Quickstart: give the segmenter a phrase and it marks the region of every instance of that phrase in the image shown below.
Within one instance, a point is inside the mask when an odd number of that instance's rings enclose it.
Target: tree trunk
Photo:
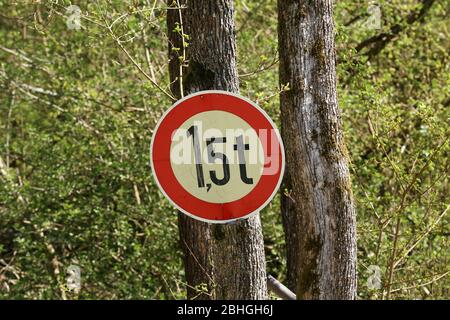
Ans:
[[[291,288],[296,287],[298,299],[354,299],[356,295],[356,247],[355,214],[348,165],[348,157],[344,143],[340,120],[340,114],[337,102],[334,33],[331,0],[304,1],[278,0],[279,26],[280,81],[282,85],[289,84],[290,90],[281,94],[282,135],[285,145],[287,168],[285,179],[285,191],[282,197],[282,212],[286,234],[288,265],[288,281]]]
[[[181,244],[184,252],[184,260],[187,284],[188,298],[207,299],[267,299],[267,292],[263,238],[259,214],[229,225],[213,225],[195,220],[179,212],[179,227]],[[236,62],[235,28],[233,18],[234,11],[232,1],[228,0],[207,1],[195,0],[179,1],[178,4],[187,7],[180,10],[174,8],[172,0],[168,0],[169,7],[167,21],[168,26],[170,63],[169,68],[173,93],[179,97],[181,93],[188,94],[202,90],[215,89],[238,93],[239,89]],[[186,68],[180,69],[180,63],[183,59],[183,44],[182,33],[187,34],[184,41],[189,43],[185,51],[188,63]],[[203,284],[204,292],[197,291]],[[179,83],[182,78],[182,87]]]

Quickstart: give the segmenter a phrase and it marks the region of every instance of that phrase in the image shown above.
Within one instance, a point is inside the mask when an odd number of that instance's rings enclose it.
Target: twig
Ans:
[[[9,149],[10,143],[10,136],[11,138],[10,129],[10,125],[11,121],[12,111],[14,105],[15,97],[15,90],[13,89],[11,93],[10,101],[6,123],[6,139],[5,143],[6,155],[6,167],[9,168],[10,166],[10,147]]]
[[[186,61],[186,49],[185,51],[186,46],[184,30],[183,23],[181,8],[179,1],[180,0],[176,0],[177,2],[179,19],[180,31],[180,33],[182,41],[182,52],[181,61],[179,61],[179,81],[178,81],[180,89],[180,95],[182,99],[184,97],[183,78],[183,68],[184,64]]]
[[[396,224],[394,235],[394,240],[389,266],[388,280],[386,285],[387,295],[387,299],[391,298],[390,297],[391,289],[391,285],[393,277],[395,259],[397,252],[397,247],[401,220],[400,215],[405,207],[405,203],[406,197],[414,185],[417,179],[423,172],[427,168],[431,161],[434,157],[440,150],[445,144],[448,141],[449,137],[447,137],[433,152],[425,163],[419,171],[415,173],[413,177],[408,185],[404,190],[402,196],[400,205],[398,211],[397,209],[398,214]]]
[[[239,75],[239,78],[243,78],[250,77],[252,76],[268,70],[272,68],[274,66],[279,62],[279,58],[277,56],[278,54],[276,53],[274,57],[270,63],[266,64],[260,63],[256,69],[250,72],[245,72]]]
[[[363,49],[370,46],[372,47],[365,53],[369,58],[369,59],[376,55],[384,49],[389,42],[393,39],[401,32],[406,28],[400,24],[396,24],[390,28],[389,32],[384,32],[369,38],[363,41],[356,46],[356,51],[359,52]],[[420,10],[411,12],[406,19],[406,24],[410,25],[417,21],[421,21],[432,6],[435,0],[422,0],[422,6]]]
[[[197,258],[189,246],[187,242],[183,239],[182,239],[184,244],[190,253],[190,255],[191,255],[202,270],[207,276],[211,281],[214,285],[214,280],[208,272],[204,269],[203,265],[199,262]]]
[[[156,81],[156,79],[153,66],[151,60],[150,53],[147,47],[147,36],[144,29],[141,30],[142,34],[143,43],[145,54],[145,56],[148,68],[149,68],[150,74],[153,80]]]
[[[430,284],[435,282],[446,276],[450,273],[450,271],[448,271],[427,282],[419,285],[407,287],[399,288],[395,289],[391,291],[393,293],[399,291],[413,289],[423,287]]]
[[[440,221],[445,215],[448,211],[450,207],[450,205],[449,205],[430,226],[416,241],[412,244],[394,264],[394,268],[405,258],[406,258],[409,253],[425,238]]]
[[[111,36],[117,44],[121,50],[125,53],[128,58],[139,71],[158,89],[173,101],[177,100],[174,96],[160,86],[158,84],[151,76],[144,71],[140,65],[130,54],[122,44],[121,42],[114,33],[110,26],[108,25],[107,24],[107,28]]]

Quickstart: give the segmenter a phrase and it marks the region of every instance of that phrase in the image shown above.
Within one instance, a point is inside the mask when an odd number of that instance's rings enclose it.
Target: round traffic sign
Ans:
[[[225,223],[235,220],[249,217],[267,205],[276,193],[281,182],[284,170],[284,148],[277,128],[265,112],[251,101],[238,95],[223,91],[209,90],[191,94],[176,102],[160,119],[154,131],[151,146],[151,162],[153,174],[158,185],[166,197],[182,212],[196,219],[212,223]]]

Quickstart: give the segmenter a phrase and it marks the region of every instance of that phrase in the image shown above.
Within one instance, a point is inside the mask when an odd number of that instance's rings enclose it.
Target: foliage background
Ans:
[[[152,129],[162,112],[172,104],[171,98],[153,85],[152,80],[168,92],[167,30],[165,24],[165,3],[159,0],[123,1],[0,1],[0,299],[95,299],[178,299],[186,296],[175,212],[158,190],[151,176],[149,162],[149,147]],[[335,7],[340,106],[351,163],[354,194],[357,201],[359,297],[365,299],[440,299],[449,297],[449,233],[448,204],[450,75],[449,64],[449,14],[447,1],[435,1],[422,18],[409,21],[429,1],[401,0],[371,2],[342,0]],[[260,104],[279,123],[277,35],[276,1],[235,0],[241,93]],[[284,239],[279,211],[279,200],[275,199],[262,213],[268,272],[283,282],[285,276]],[[78,293],[68,290],[66,284],[67,270],[70,265],[81,266],[82,288]],[[360,42],[381,34],[394,35],[378,53],[371,54],[371,46],[359,48]],[[80,7],[82,16],[80,30],[69,29],[66,23],[71,13],[65,10],[71,3]],[[381,288],[368,288],[367,281],[375,275],[372,265],[380,268]],[[379,10],[379,24],[370,21],[374,4]]]

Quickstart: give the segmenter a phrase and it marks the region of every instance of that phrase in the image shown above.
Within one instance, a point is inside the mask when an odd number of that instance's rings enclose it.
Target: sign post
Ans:
[[[283,176],[285,159],[283,145],[277,128],[265,112],[254,103],[238,95],[223,91],[215,91],[211,90],[194,93],[176,102],[160,119],[153,134],[151,146],[151,164],[154,177],[161,190],[174,206],[184,213],[196,219],[211,223],[228,223],[235,220],[247,218],[267,205],[277,192]]]

